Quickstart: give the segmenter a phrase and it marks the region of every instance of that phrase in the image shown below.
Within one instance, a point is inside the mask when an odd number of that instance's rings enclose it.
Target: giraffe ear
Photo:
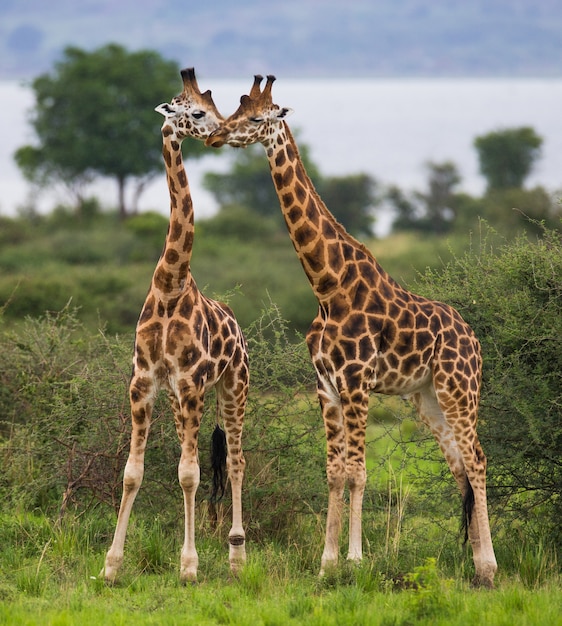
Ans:
[[[176,110],[174,106],[168,103],[163,103],[154,108],[155,111],[160,113],[166,118],[172,117],[176,112]]]
[[[293,113],[293,109],[287,107],[283,107],[278,111],[276,115],[277,119],[283,119],[287,117]]]

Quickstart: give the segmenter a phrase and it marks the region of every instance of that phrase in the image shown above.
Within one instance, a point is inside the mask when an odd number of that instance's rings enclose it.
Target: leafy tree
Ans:
[[[418,204],[413,199],[408,197],[401,188],[395,185],[391,185],[387,190],[385,195],[385,199],[393,210],[395,215],[392,225],[393,230],[401,231],[408,230],[416,230],[419,224],[420,216],[420,212]]]
[[[392,226],[396,230],[416,230],[440,233],[449,231],[457,217],[458,209],[458,196],[453,189],[462,181],[455,164],[450,161],[440,163],[428,162],[426,165],[428,173],[427,192],[414,191],[410,198],[396,186],[391,186],[386,193],[386,199],[394,209],[396,216]]]
[[[525,230],[530,233],[541,234],[543,226],[554,228],[559,226],[562,213],[562,206],[553,201],[553,197],[543,188],[539,186],[532,189],[511,188],[511,189],[489,191],[481,201],[482,207],[479,215],[485,219],[489,224],[500,231],[505,236]]]
[[[118,188],[118,203],[121,216],[133,211],[140,195],[146,185],[156,173],[163,170],[159,133],[161,119],[153,110],[156,105],[179,91],[179,71],[175,62],[164,60],[156,51],[144,50],[130,53],[117,44],[110,44],[89,53],[76,47],[68,47],[52,73],[38,76],[31,84],[37,101],[30,120],[38,138],[38,145],[26,145],[16,151],[15,160],[27,179],[40,185],[62,183],[70,190],[79,207],[84,197],[84,187],[98,176],[115,178]],[[190,157],[204,150],[198,142],[191,142],[189,150]],[[132,205],[128,207],[125,198],[129,182],[132,186]]]
[[[535,162],[540,155],[540,150],[543,140],[531,127],[522,127],[496,131],[476,137],[474,145],[478,153],[481,174],[486,178],[489,190],[496,190],[522,187],[525,180],[529,175]]]
[[[427,162],[427,168],[429,173],[428,180],[428,189],[426,193],[417,193],[418,198],[425,204],[425,217],[434,232],[446,232],[456,217],[455,195],[454,188],[462,181],[455,164],[450,161],[441,163]]]
[[[359,174],[343,177],[328,177],[321,181],[318,189],[323,201],[339,222],[343,224],[349,232],[357,236],[371,236],[374,222],[373,208],[377,205],[379,201],[375,194],[376,184],[373,178],[365,174]]]
[[[263,217],[275,217],[281,225],[281,216],[277,194],[271,180],[270,170],[261,145],[250,145],[246,149],[236,151],[230,172],[224,173],[209,172],[204,175],[203,186],[213,195],[222,209],[232,206],[243,207]],[[314,181],[318,181],[320,176],[316,167],[309,159],[307,146],[300,145],[299,149],[308,173]]]

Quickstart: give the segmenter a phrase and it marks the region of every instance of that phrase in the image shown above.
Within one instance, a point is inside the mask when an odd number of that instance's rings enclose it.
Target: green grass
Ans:
[[[200,560],[198,584],[185,586],[179,582],[179,555],[182,538],[181,519],[166,523],[160,518],[133,517],[129,529],[123,568],[114,587],[106,585],[99,575],[113,531],[114,518],[99,510],[80,516],[68,513],[60,525],[41,515],[9,513],[0,516],[0,624],[42,625],[125,624],[248,624],[365,625],[415,624],[558,625],[562,614],[562,581],[554,553],[539,541],[537,546],[528,539],[516,545],[511,536],[495,539],[500,568],[494,591],[475,590],[470,587],[471,558],[454,541],[444,542],[443,528],[423,533],[423,543],[418,536],[412,545],[411,528],[421,522],[416,518],[406,521],[404,532],[396,534],[397,549],[388,551],[385,545],[386,514],[367,511],[364,519],[365,555],[361,566],[352,566],[343,559],[338,570],[319,580],[317,575],[323,538],[323,520],[302,520],[297,534],[283,545],[272,541],[248,542],[248,563],[237,578],[231,575],[228,565],[227,525],[213,532],[204,521],[198,522],[196,539]],[[341,554],[345,554],[343,533]]]
[[[316,575],[317,563],[293,545],[286,548],[270,544],[248,545],[249,561],[238,578],[233,578],[228,571],[226,543],[205,533],[199,538],[200,568],[198,584],[185,586],[180,584],[176,564],[180,548],[164,534],[160,524],[134,524],[126,550],[124,570],[116,586],[107,586],[99,577],[107,541],[98,519],[74,519],[60,529],[46,519],[4,516],[0,521],[0,532],[13,538],[0,555],[0,624],[42,625],[101,624],[160,624],[343,625],[438,624],[559,625],[562,612],[562,590],[559,579],[554,573],[537,585],[527,585],[516,575],[501,574],[495,591],[474,591],[463,578],[442,571],[440,563],[434,558],[428,558],[398,579],[390,578],[372,556],[353,568],[344,562],[338,572],[320,580]],[[142,551],[140,542],[159,543],[157,572]]]

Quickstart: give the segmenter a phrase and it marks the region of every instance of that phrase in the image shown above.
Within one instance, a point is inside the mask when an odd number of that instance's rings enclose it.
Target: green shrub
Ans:
[[[560,487],[562,483],[562,320],[562,236],[560,231],[544,229],[542,237],[531,240],[523,236],[494,250],[483,241],[481,248],[455,259],[441,272],[427,271],[419,289],[433,298],[445,301],[455,306],[470,324],[481,341],[484,361],[479,433],[488,461],[489,492],[492,506],[505,526],[524,523],[534,520],[536,529],[543,524],[559,546],[562,540],[560,521],[562,514]]]
[[[121,490],[121,473],[128,454],[130,423],[128,393],[132,338],[110,339],[102,334],[87,336],[72,309],[66,308],[59,313],[26,320],[19,330],[4,331],[1,338],[4,358],[0,365],[0,454],[5,470],[0,481],[4,505],[29,510],[36,508],[55,514],[71,507],[86,508],[103,503],[117,509]],[[303,342],[291,345],[286,338],[286,325],[273,307],[247,332],[251,355],[253,378],[244,438],[248,467],[245,488],[247,526],[255,538],[270,533],[285,537],[290,531],[289,519],[297,523],[299,514],[309,514],[318,504],[318,484],[323,485],[323,433],[315,398],[308,393],[313,383],[312,369]],[[179,519],[183,505],[177,479],[179,447],[167,399],[163,393],[156,405],[145,461],[146,473],[136,508],[152,513],[166,511],[164,522]],[[210,466],[207,447],[214,422],[215,403],[209,394],[201,435],[202,471],[201,500],[210,492]]]

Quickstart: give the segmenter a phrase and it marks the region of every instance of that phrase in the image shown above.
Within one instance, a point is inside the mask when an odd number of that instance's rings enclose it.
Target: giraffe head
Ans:
[[[224,118],[217,109],[212,99],[211,90],[201,93],[198,86],[193,68],[188,68],[181,71],[184,88],[182,93],[172,99],[170,103],[163,103],[155,107],[155,111],[161,113],[165,118],[162,128],[171,127],[177,138],[181,140],[188,136],[198,139],[205,140],[211,132],[217,129]]]
[[[220,147],[226,143],[235,147],[245,147],[251,144],[265,141],[271,134],[274,127],[279,124],[293,111],[286,107],[280,107],[272,102],[271,89],[276,76],[268,75],[264,90],[260,91],[260,85],[263,79],[262,75],[255,75],[254,82],[249,94],[241,96],[239,109],[210,134],[206,141],[206,146]]]

